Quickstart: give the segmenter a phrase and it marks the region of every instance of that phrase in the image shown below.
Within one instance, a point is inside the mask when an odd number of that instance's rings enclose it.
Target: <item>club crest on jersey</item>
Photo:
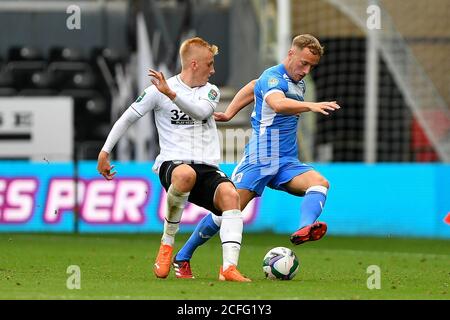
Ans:
[[[140,102],[144,97],[146,94],[145,90],[140,96],[139,95],[136,101],[136,102]]]
[[[218,96],[218,92],[217,92],[213,89],[211,89],[208,94],[208,98],[213,101],[216,100],[217,96]]]
[[[277,86],[279,82],[278,79],[274,78],[269,78],[268,82],[268,86],[271,87],[269,88]]]

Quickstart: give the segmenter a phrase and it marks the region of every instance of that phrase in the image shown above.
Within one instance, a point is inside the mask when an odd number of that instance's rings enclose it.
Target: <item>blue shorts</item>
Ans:
[[[237,189],[244,189],[254,191],[259,196],[261,196],[266,186],[267,186],[273,189],[289,192],[283,185],[291,180],[296,176],[300,175],[306,172],[314,169],[312,166],[302,163],[296,158],[288,157],[290,158],[280,158],[278,163],[274,164],[250,163],[244,158],[237,166],[234,170],[231,178]]]

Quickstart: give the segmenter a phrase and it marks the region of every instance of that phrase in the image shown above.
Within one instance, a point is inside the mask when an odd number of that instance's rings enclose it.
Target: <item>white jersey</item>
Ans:
[[[159,92],[155,85],[150,85],[129,108],[135,112],[137,116],[141,117],[151,110],[154,110],[156,124],[159,136],[160,154],[157,156],[153,170],[158,173],[161,163],[170,160],[177,160],[194,163],[201,163],[218,167],[220,159],[220,147],[216,124],[212,115],[204,120],[195,120],[178,108],[176,104],[163,94]],[[204,100],[208,102],[214,112],[220,99],[220,94],[217,87],[209,83],[203,86],[192,88],[181,81],[179,74],[167,80],[169,86],[178,96],[195,103],[195,101]]]

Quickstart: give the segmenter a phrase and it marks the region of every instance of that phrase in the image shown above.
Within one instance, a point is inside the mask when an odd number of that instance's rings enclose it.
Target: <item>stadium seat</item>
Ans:
[[[31,85],[31,78],[32,74],[36,72],[41,71],[46,67],[46,62],[40,50],[36,48],[32,47],[24,46],[23,47],[17,46],[13,46],[8,51],[8,57],[3,69],[6,69],[8,73],[12,75],[13,82],[12,86],[19,90],[23,88],[29,88]]]
[[[106,104],[104,98],[96,90],[82,89],[66,89],[59,92],[58,96],[68,96],[74,98],[74,105],[75,111],[79,113],[80,116],[84,116],[89,117],[100,115],[106,111],[107,111]]]
[[[83,56],[82,51],[76,48],[62,47],[55,47],[50,49],[49,56],[49,60],[50,62],[61,61],[72,61],[72,62],[76,61],[81,62],[86,60]]]
[[[56,88],[57,86],[57,80],[55,74],[52,73],[47,70],[43,70],[45,71],[40,71],[33,73],[31,77],[31,81],[34,87],[37,88],[45,89],[52,88]]]
[[[79,72],[74,74],[71,78],[71,80],[68,84],[69,88],[90,89],[94,89],[96,86],[96,76],[91,72]]]
[[[18,89],[27,88],[32,86],[31,78],[34,73],[42,71],[45,69],[46,65],[45,61],[30,61],[24,60],[22,61],[11,61],[6,64],[5,69],[12,75],[13,81],[13,86]]]
[[[51,62],[48,66],[48,72],[55,75],[57,84],[60,89],[68,89],[74,87],[73,80],[74,76],[79,73],[92,73],[92,69],[90,65],[85,62],[69,61],[57,61]]]
[[[91,54],[91,61],[95,62],[95,61],[98,56],[102,56],[109,63],[114,63],[121,62],[122,58],[118,51],[112,48],[106,48],[96,48],[92,49]]]
[[[108,112],[108,109],[105,100],[99,96],[94,98],[93,98],[86,101],[85,107],[88,112],[94,115],[100,115]]]
[[[104,132],[99,133],[97,129],[100,123],[109,123],[110,117],[107,100],[96,90],[80,89],[68,89],[60,91],[59,96],[71,96],[74,100],[75,124],[75,140],[79,142],[82,141],[95,140],[100,136],[107,138],[103,136]]]
[[[74,102],[74,127],[75,131],[74,134],[75,140],[79,142],[82,141],[88,140],[89,137],[88,132],[92,126],[95,126],[95,122],[91,118],[88,111],[85,108],[87,101],[93,99],[97,96],[97,92],[95,90],[77,89],[67,89],[60,91],[59,96],[65,96],[72,97]]]
[[[36,48],[27,46],[21,47],[16,46],[10,48],[8,54],[8,61],[42,61],[45,59],[44,58],[40,50]]]

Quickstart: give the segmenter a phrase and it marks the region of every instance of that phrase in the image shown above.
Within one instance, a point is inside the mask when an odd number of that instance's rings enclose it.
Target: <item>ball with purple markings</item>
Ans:
[[[299,261],[295,253],[291,249],[284,247],[275,247],[268,251],[263,260],[263,271],[266,277],[266,278],[274,280],[276,279],[283,280],[289,280],[293,279],[299,270]]]

